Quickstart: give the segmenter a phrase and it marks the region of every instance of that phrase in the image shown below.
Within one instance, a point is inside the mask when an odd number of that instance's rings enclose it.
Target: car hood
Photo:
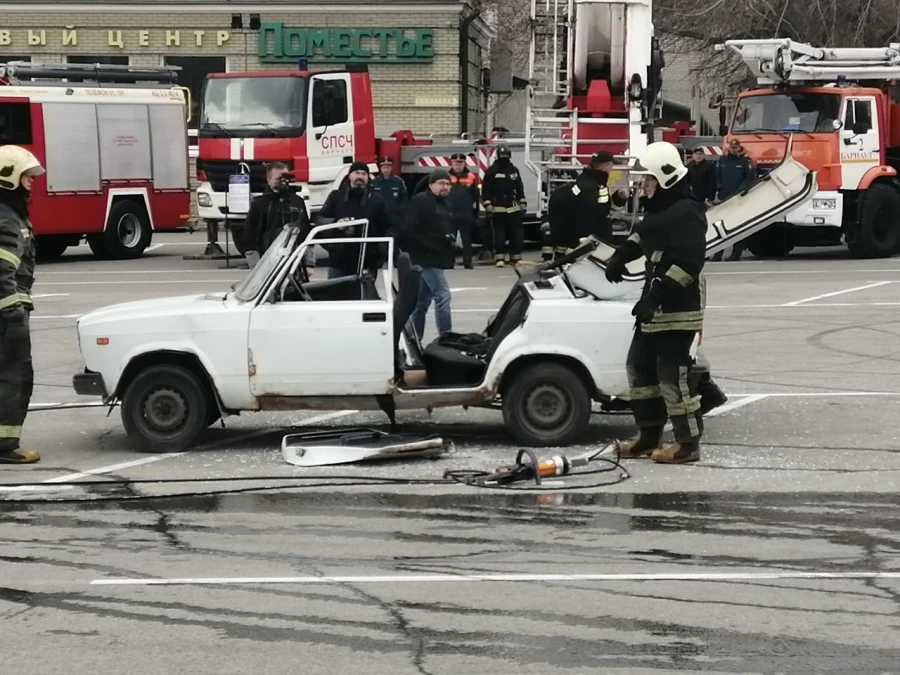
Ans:
[[[85,314],[78,319],[77,324],[79,328],[90,326],[96,324],[135,319],[148,319],[179,316],[207,311],[212,307],[223,308],[227,292],[159,298],[115,304],[95,310]]]

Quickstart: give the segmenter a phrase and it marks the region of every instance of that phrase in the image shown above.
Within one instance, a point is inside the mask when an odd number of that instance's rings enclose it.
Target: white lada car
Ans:
[[[220,417],[250,411],[381,409],[393,420],[396,410],[478,406],[501,407],[506,429],[516,442],[531,446],[563,446],[577,441],[590,422],[593,401],[608,404],[629,399],[625,363],[634,325],[631,309],[643,283],[644,259],[632,262],[624,283],[610,285],[605,278],[605,263],[613,249],[592,240],[571,254],[564,263],[520,278],[480,336],[460,336],[420,345],[409,321],[418,296],[419,272],[404,254],[395,259],[391,238],[326,238],[346,222],[315,228],[304,241],[296,228],[286,228],[252,270],[231,291],[133,302],[102,308],[78,318],[78,338],[86,369],[73,377],[76,393],[101,397],[108,405],[119,403],[125,432],[144,450],[160,452],[183,450]],[[709,253],[752,233],[814,192],[814,175],[790,159],[744,192],[709,210]],[[305,280],[301,264],[306,248],[315,244],[385,246],[389,253],[388,267],[375,280],[366,273],[326,280]]]

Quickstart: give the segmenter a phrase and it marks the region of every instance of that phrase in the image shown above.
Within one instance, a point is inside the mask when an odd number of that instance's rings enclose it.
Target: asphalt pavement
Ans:
[[[114,409],[34,411],[26,423],[25,443],[44,455],[39,465],[0,469],[0,620],[3,626],[3,672],[80,675],[96,673],[370,673],[375,674],[588,673],[900,673],[900,500],[900,434],[897,430],[900,259],[861,261],[835,250],[798,252],[788,260],[708,264],[708,312],[702,348],[730,401],[708,418],[701,463],[673,468],[636,460],[589,477],[547,484],[544,491],[501,491],[435,482],[448,469],[488,469],[513,461],[517,449],[504,432],[499,411],[480,409],[400,412],[404,429],[451,438],[455,451],[443,458],[364,466],[299,469],[285,463],[279,448],[282,436],[295,431],[357,426],[385,428],[381,414],[355,411],[244,414],[206,432],[198,447],[183,453],[148,455],[134,451]],[[92,309],[129,300],[226,290],[245,274],[218,261],[184,260],[206,245],[200,233],[158,236],[145,258],[128,262],[96,262],[85,248],[71,249],[60,261],[39,265],[34,319],[35,405],[86,402],[71,390],[71,376],[83,368],[76,345],[74,318]],[[481,331],[516,277],[511,269],[452,270],[454,331]],[[596,415],[589,434],[569,455],[592,452],[635,432],[628,415]],[[414,484],[345,485],[378,477],[421,481]]]

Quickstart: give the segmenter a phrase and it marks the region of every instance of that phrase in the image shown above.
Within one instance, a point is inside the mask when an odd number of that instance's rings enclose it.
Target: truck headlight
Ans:
[[[813,199],[813,209],[818,210],[835,210],[837,205],[837,200],[832,198],[827,199]]]
[[[198,206],[208,208],[213,206],[211,196],[207,193],[198,193],[197,198]]]

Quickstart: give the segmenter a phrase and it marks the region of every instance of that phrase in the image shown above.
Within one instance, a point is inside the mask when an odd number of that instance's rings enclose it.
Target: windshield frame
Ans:
[[[282,267],[290,258],[300,239],[300,228],[287,226],[278,235],[257,263],[249,272],[234,288],[232,294],[235,299],[243,303],[250,303],[256,300],[273,279],[277,277]]]
[[[766,134],[835,134],[838,130],[832,122],[841,119],[842,96],[840,92],[808,91],[793,92],[789,91],[772,90],[762,93],[738,97],[731,119],[729,134],[739,136]],[[825,103],[817,106],[817,110],[801,114],[795,129],[789,124],[781,129],[764,126],[765,118],[754,126],[744,128],[738,127],[738,117],[742,111],[750,109],[749,101],[753,101],[753,109],[761,111],[767,100],[773,105],[784,105],[785,100],[793,101],[804,96],[807,100],[820,99]],[[805,124],[804,116],[811,116],[814,111],[816,115],[813,125]],[[792,115],[788,115],[789,122]]]
[[[240,74],[234,77],[208,77],[201,88],[198,115],[198,135],[202,137],[298,137],[305,133],[307,124],[310,88],[310,82],[308,76],[282,75],[263,75]],[[238,108],[242,117],[236,124],[227,121],[227,109],[223,108],[223,117],[216,120],[208,120],[207,96],[212,89],[220,86],[224,90],[230,85],[239,82],[252,82],[271,81],[270,86],[286,87],[286,80],[291,80],[291,102],[301,101],[297,110],[291,109],[290,114],[300,114],[299,124],[284,124],[284,118],[280,125],[259,119],[262,115],[251,110],[245,104],[243,98]]]

